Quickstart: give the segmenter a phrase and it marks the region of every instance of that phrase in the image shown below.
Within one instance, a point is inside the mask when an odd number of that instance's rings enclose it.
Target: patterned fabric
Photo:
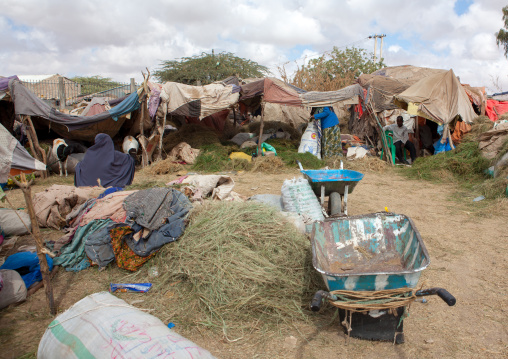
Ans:
[[[124,237],[130,235],[133,231],[129,226],[120,227],[114,228],[110,230],[111,242],[115,256],[117,265],[121,268],[131,271],[136,271],[145,263],[152,257],[157,253],[155,252],[146,257],[142,257],[135,254],[129,247],[124,240]]]
[[[322,129],[322,158],[329,158],[335,156],[343,156],[341,141],[340,129],[339,124],[331,127]]]

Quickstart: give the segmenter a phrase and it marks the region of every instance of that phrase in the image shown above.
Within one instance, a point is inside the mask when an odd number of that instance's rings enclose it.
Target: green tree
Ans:
[[[364,49],[354,47],[343,50],[334,47],[332,51],[315,59],[311,59],[308,64],[299,67],[295,74],[293,80],[285,79],[294,85],[308,91],[331,91],[343,88],[354,83],[357,78],[362,74],[373,72],[384,67],[383,59],[376,61],[373,55],[369,53]]]
[[[100,76],[96,75],[95,76],[85,77],[77,76],[70,79],[80,84],[81,84],[81,94],[90,94],[105,91],[117,87],[122,86],[122,84],[114,81],[110,78],[104,78]]]
[[[508,57],[508,30],[508,17],[508,6],[505,6],[502,10],[503,16],[502,18],[504,22],[504,29],[500,29],[495,35],[496,35],[496,42],[498,46],[502,45],[504,47],[504,51],[505,57]]]
[[[201,55],[190,57],[185,57],[180,60],[163,61],[160,68],[154,72],[154,76],[163,82],[170,81],[193,85],[199,84],[204,85],[227,78],[234,75],[244,78],[255,77],[263,77],[269,73],[268,68],[253,61],[238,57],[231,53],[227,52],[216,54],[212,51],[212,54],[202,53]]]

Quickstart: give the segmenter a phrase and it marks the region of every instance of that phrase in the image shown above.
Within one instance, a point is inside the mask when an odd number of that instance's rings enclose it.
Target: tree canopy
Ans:
[[[298,68],[292,79],[285,78],[284,80],[291,83],[296,86],[308,91],[331,91],[340,89],[352,84],[361,74],[373,72],[384,67],[383,59],[376,61],[373,55],[369,53],[364,49],[354,47],[343,50],[334,47],[332,51],[315,59],[311,59],[307,64]]]
[[[104,78],[98,75],[94,75],[96,76],[91,76],[87,77],[77,76],[70,79],[80,84],[81,84],[81,94],[90,94],[105,91],[117,87],[122,86],[122,84],[118,82],[114,81],[110,78]]]
[[[193,85],[199,84],[204,85],[219,81],[234,75],[244,78],[255,77],[263,77],[269,73],[268,68],[253,61],[238,57],[231,53],[227,52],[223,52],[216,54],[212,51],[212,54],[204,53],[198,56],[186,57],[178,60],[163,61],[160,68],[154,72],[154,76],[163,82],[170,81]]]
[[[498,46],[502,45],[504,47],[504,51],[505,57],[508,57],[508,6],[505,6],[502,10],[503,16],[502,18],[504,22],[504,29],[500,29],[496,34],[496,42]]]

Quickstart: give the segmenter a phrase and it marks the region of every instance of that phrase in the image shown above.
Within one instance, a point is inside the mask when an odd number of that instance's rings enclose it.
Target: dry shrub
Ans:
[[[170,152],[172,148],[182,142],[186,142],[193,148],[201,148],[206,145],[215,144],[220,144],[219,135],[212,129],[203,125],[195,124],[184,124],[179,130],[165,136],[163,140],[163,148],[166,153]]]
[[[252,171],[255,172],[276,173],[280,173],[285,166],[283,161],[277,156],[263,156],[261,157],[257,157],[253,159],[253,164]]]
[[[164,160],[158,161],[153,163],[149,166],[142,169],[143,174],[159,175],[173,173],[177,172],[186,168],[181,164],[176,161],[178,161],[176,157],[169,157]]]

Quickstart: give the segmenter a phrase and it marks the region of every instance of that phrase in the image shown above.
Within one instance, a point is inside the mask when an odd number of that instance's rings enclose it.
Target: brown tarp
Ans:
[[[478,136],[479,148],[481,151],[483,156],[488,159],[492,159],[496,157],[501,149],[508,138],[508,123],[502,123],[494,129],[483,133]]]
[[[302,107],[302,101],[297,91],[293,88],[282,81],[274,78],[263,78],[265,79],[254,80],[246,84],[241,86],[241,94],[240,101],[244,101],[259,96],[263,95],[263,102],[274,103],[290,106],[295,106]]]
[[[161,102],[160,106],[166,106],[164,113],[203,118],[225,109],[232,107],[238,102],[239,94],[234,91],[234,85],[226,85],[222,83],[214,83],[203,86],[194,86],[172,82],[167,82],[162,86],[161,95]]]
[[[477,116],[473,110],[471,103],[464,89],[451,69],[445,73],[439,73],[422,79],[400,94],[395,96],[395,103],[406,110],[409,103],[413,103],[418,104],[418,110],[426,114],[429,118],[438,123],[448,125],[458,114],[463,121],[470,124]]]
[[[358,83],[364,88],[371,88],[368,97],[373,106],[375,112],[380,112],[397,108],[397,107],[393,102],[393,96],[405,91],[409,86],[409,85],[398,80],[378,75],[368,74],[363,74],[358,79]]]
[[[393,96],[397,95],[404,91],[408,88],[422,79],[433,75],[446,73],[446,70],[412,66],[410,65],[387,67],[376,71],[370,74],[363,74],[358,78],[358,82],[362,87],[367,88],[370,86],[371,90],[370,96],[375,111],[380,112],[386,110],[396,109],[397,107],[393,101]]]

